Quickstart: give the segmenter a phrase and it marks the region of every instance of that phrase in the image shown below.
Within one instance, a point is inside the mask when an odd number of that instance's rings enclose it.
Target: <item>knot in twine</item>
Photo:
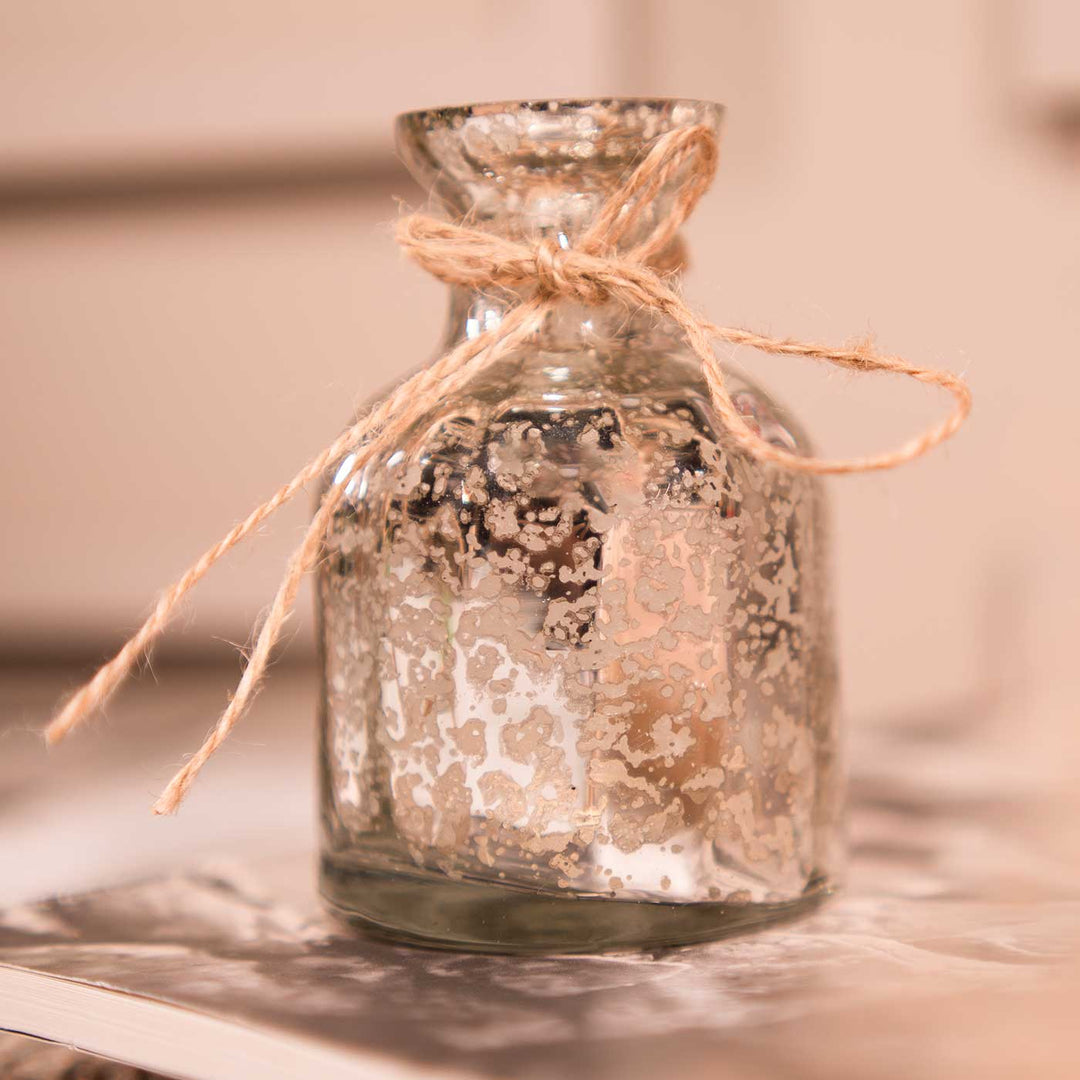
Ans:
[[[587,257],[575,253],[571,254],[564,250],[559,243],[550,238],[545,238],[535,248],[535,276],[538,294],[546,298],[562,296],[575,298],[585,304],[596,305],[604,303],[609,295],[602,282],[583,265]]]
[[[163,632],[180,601],[219,559],[331,466],[343,460],[287,570],[259,631],[235,693],[201,747],[175,775],[153,807],[156,814],[175,813],[201,768],[226,738],[255,696],[304,575],[318,563],[331,519],[350,480],[391,447],[434,406],[465,387],[478,371],[526,343],[541,327],[552,306],[567,298],[591,306],[619,300],[634,309],[650,309],[675,323],[700,363],[713,407],[728,440],[759,461],[792,471],[819,475],[858,473],[892,468],[919,457],[955,433],[970,411],[971,395],[964,381],[949,372],[918,367],[900,358],[876,354],[868,344],[840,348],[775,338],[742,329],[719,326],[694,313],[661,270],[672,263],[677,231],[713,180],[717,157],[716,137],[705,127],[693,127],[661,136],[626,181],[606,200],[595,220],[571,249],[548,238],[530,244],[416,213],[398,221],[395,239],[420,266],[443,281],[476,289],[502,288],[523,294],[496,327],[465,341],[398,386],[208,550],[161,595],[149,617],[118,653],[72,696],[45,731],[47,741],[54,744],[100,709]],[[836,460],[805,457],[767,442],[734,406],[712,346],[717,341],[754,348],[769,354],[809,358],[857,372],[893,372],[945,390],[954,397],[954,409],[946,419],[892,451],[870,456]],[[677,181],[678,187],[666,213],[654,213],[654,201],[662,188]]]

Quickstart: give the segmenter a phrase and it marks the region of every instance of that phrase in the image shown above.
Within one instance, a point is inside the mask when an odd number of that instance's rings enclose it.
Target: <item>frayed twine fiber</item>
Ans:
[[[576,247],[564,250],[552,241],[521,242],[416,213],[397,223],[396,238],[410,258],[442,281],[469,287],[525,290],[527,296],[495,328],[462,343],[399,386],[216,543],[161,595],[151,615],[113,658],[70,698],[44,733],[49,744],[56,743],[102,707],[165,628],[180,601],[224,554],[240,542],[301,490],[347,454],[354,454],[351,465],[326,492],[300,547],[293,553],[232,699],[202,745],[173,778],[153,807],[155,814],[175,813],[200,770],[224,741],[255,696],[305,573],[317,565],[327,528],[350,479],[391,446],[431,408],[463,388],[481,368],[510,353],[536,333],[552,305],[565,297],[591,306],[617,299],[636,309],[649,308],[675,322],[699,361],[716,411],[730,438],[754,458],[793,471],[815,474],[859,473],[892,468],[917,458],[955,433],[970,412],[971,398],[965,382],[951,373],[914,366],[900,358],[878,355],[867,345],[835,349],[716,325],[694,314],[672,284],[655,267],[670,254],[676,233],[713,180],[717,156],[716,138],[706,127],[694,127],[668,133],[657,140],[626,182],[610,197]],[[890,371],[945,390],[954,397],[954,409],[946,419],[891,452],[851,459],[833,460],[799,456],[762,440],[734,407],[712,347],[717,340],[774,354],[809,358],[859,372]],[[667,215],[654,222],[643,240],[616,254],[617,244],[639,225],[642,214],[662,188],[682,175],[682,184]]]

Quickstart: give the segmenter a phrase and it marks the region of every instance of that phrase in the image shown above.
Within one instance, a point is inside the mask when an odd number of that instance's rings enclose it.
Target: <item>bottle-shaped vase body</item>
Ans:
[[[322,659],[322,892],[333,908],[386,934],[431,945],[498,951],[571,951],[674,944],[707,939],[803,910],[827,892],[838,874],[841,791],[821,481],[754,460],[729,439],[712,408],[700,367],[673,327],[652,312],[555,300],[534,338],[479,372],[455,398],[440,401],[397,445],[349,479],[317,575]],[[409,114],[398,120],[399,148],[413,172],[452,216],[517,239],[551,238],[569,248],[655,139],[678,126],[718,123],[719,109],[696,101],[606,101],[490,104]],[[806,453],[805,440],[790,416],[744,378],[728,373],[733,401],[769,442]],[[519,296],[454,288],[444,349],[497,325]],[[659,193],[643,220],[666,211],[675,186]]]

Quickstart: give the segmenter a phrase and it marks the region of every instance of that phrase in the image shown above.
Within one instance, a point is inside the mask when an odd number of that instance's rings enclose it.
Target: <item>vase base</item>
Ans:
[[[339,865],[324,857],[319,884],[324,901],[333,913],[373,935],[396,942],[438,949],[505,954],[566,954],[651,949],[711,941],[799,916],[813,909],[833,891],[825,878],[814,879],[797,899],[776,903],[668,903],[566,895],[560,896],[492,884]]]

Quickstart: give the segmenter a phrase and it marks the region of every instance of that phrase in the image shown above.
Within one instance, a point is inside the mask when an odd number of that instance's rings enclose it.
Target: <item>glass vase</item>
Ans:
[[[704,940],[803,911],[828,892],[838,872],[838,810],[841,796],[822,497],[819,480],[758,463],[732,444],[714,414],[698,363],[664,319],[614,303],[586,306],[557,301],[531,343],[480,372],[457,398],[441,401],[394,448],[350,480],[327,541],[317,581],[322,667],[321,737],[322,893],[333,909],[385,935],[434,946],[508,952],[565,952],[669,945]],[[516,238],[550,237],[569,247],[657,136],[680,125],[718,124],[720,108],[701,102],[608,100],[479,105],[406,114],[397,123],[399,150],[415,175],[452,216]],[[807,453],[805,439],[790,416],[743,376],[727,375],[736,405],[771,442]],[[495,326],[519,296],[454,288],[444,349]],[[663,214],[674,190],[665,190],[650,211]]]

